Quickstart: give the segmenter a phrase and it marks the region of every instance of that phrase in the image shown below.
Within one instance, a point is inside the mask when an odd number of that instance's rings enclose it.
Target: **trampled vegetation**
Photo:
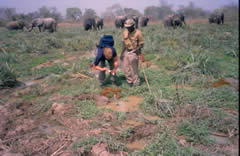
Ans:
[[[104,34],[110,34],[114,37],[116,51],[120,53],[122,44],[121,40],[122,30],[106,25],[102,31],[84,31],[82,25],[69,25],[59,24],[56,32],[51,34],[47,32],[39,33],[37,29],[30,32],[8,31],[4,28],[0,28],[0,84],[1,88],[0,111],[3,115],[0,127],[0,144],[12,149],[12,151],[26,155],[39,155],[64,154],[75,153],[87,155],[93,152],[97,153],[98,149],[107,149],[103,152],[115,154],[150,155],[238,155],[238,124],[239,98],[238,93],[239,65],[239,37],[238,22],[228,22],[223,25],[212,25],[204,22],[188,24],[183,28],[173,29],[164,28],[162,24],[151,24],[147,27],[141,28],[145,43],[143,51],[146,63],[140,64],[141,85],[131,88],[127,85],[121,66],[117,72],[118,79],[117,86],[113,86],[107,81],[104,89],[100,88],[96,77],[97,73],[89,65],[93,62],[96,51],[96,45]],[[118,111],[105,106],[113,104],[115,107],[129,101],[139,101],[139,109],[131,111]],[[149,89],[144,74],[146,74],[152,94],[149,93]],[[15,88],[9,88],[16,84]]]

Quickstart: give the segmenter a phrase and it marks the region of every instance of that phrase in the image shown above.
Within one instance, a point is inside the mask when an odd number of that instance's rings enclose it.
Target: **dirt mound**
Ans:
[[[156,132],[157,128],[157,126],[153,124],[144,124],[134,127],[132,134],[127,140],[130,140],[128,141],[132,142],[136,140],[139,140],[143,138],[145,138]]]
[[[122,92],[121,88],[111,88],[105,87],[107,88],[103,88],[100,93],[100,95],[105,96],[109,98],[114,97],[119,98],[123,95],[120,94],[121,90]]]

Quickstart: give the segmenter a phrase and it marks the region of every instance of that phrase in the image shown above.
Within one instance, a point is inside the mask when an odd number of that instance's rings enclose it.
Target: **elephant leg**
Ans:
[[[57,26],[58,25],[54,24],[54,29],[53,29],[55,33],[57,30]]]
[[[39,30],[39,32],[43,32],[41,30],[41,26],[38,26]]]
[[[45,32],[45,25],[43,25],[42,28],[42,32]]]

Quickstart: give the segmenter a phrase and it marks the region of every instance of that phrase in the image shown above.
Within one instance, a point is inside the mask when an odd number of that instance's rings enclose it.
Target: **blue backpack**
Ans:
[[[104,47],[108,47],[113,48],[114,44],[114,40],[112,35],[104,35],[100,40],[100,41],[98,46],[102,48]]]

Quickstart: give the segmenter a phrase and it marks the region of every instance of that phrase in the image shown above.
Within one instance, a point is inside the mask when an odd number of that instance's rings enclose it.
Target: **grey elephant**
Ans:
[[[182,24],[186,25],[185,20],[185,15],[184,17],[183,13],[177,13],[179,14],[174,14],[174,18],[175,17],[181,20]]]
[[[29,32],[31,32],[34,27],[38,27],[39,28],[39,32],[44,32],[46,29],[50,31],[51,32],[56,32],[56,28],[57,24],[56,20],[52,18],[35,18],[37,19],[33,19],[29,29]]]
[[[104,23],[103,22],[103,18],[97,18],[96,21],[96,28],[99,30],[103,28]]]
[[[143,16],[142,18],[141,16],[140,23],[141,27],[146,27],[148,23],[149,19],[147,16]]]
[[[87,18],[84,20],[83,27],[84,25],[84,30],[88,31],[89,30],[93,29],[96,30],[96,22],[94,18]]]
[[[24,29],[25,26],[26,28],[26,23],[24,21],[20,20],[18,21],[11,21],[7,23],[6,28],[9,30],[19,30],[19,29],[23,31]]]
[[[208,19],[210,24],[215,23],[220,24],[224,24],[224,13],[220,13],[222,14],[211,14],[209,18],[210,19]]]
[[[183,22],[180,18],[180,16],[176,15],[170,15],[166,17],[163,22],[164,22],[164,27],[171,27],[175,28],[178,27],[182,27],[183,23]]]
[[[115,24],[116,28],[124,28],[124,24],[127,19],[126,16],[117,16],[115,19]]]
[[[138,25],[139,17],[135,15],[133,15],[132,18],[135,22],[135,28],[138,28]]]

